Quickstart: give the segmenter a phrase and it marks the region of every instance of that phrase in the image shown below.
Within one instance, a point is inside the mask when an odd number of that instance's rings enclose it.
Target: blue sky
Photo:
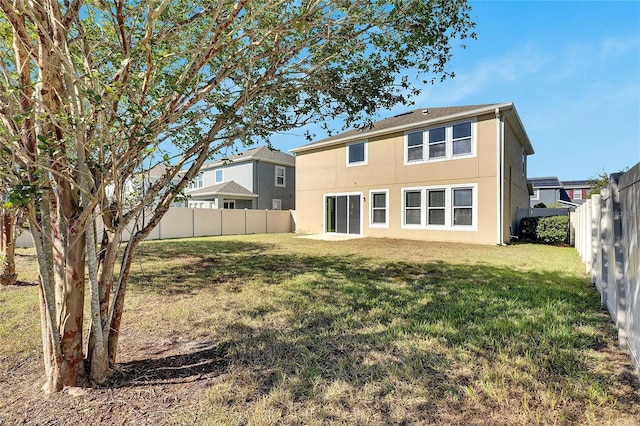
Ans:
[[[457,77],[432,86],[426,86],[412,107],[399,106],[391,110],[381,111],[377,120],[414,108],[506,102],[514,102],[536,153],[529,158],[528,177],[557,176],[562,180],[588,179],[604,171],[610,174],[640,162],[640,1],[552,1],[471,1],[472,17],[476,25],[477,40],[468,40],[466,49],[456,49],[449,68]],[[309,142],[304,139],[305,129],[299,129],[283,135],[272,135],[272,146],[285,151]],[[318,127],[312,127],[317,140],[326,136]]]

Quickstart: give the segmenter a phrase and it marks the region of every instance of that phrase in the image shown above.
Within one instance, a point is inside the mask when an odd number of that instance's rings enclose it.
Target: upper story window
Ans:
[[[223,174],[223,169],[217,169],[215,172],[215,183],[219,183],[223,182],[224,177]]]
[[[583,190],[581,189],[574,189],[573,192],[573,199],[578,200],[584,199],[583,198]]]
[[[424,162],[469,157],[474,156],[476,143],[475,130],[475,120],[469,120],[467,121],[423,129],[409,132],[405,134],[405,164],[423,163]]]
[[[521,164],[522,168],[521,172],[523,176],[526,176],[526,154],[524,149],[522,149],[522,157]]]
[[[427,132],[429,143],[429,159],[442,158],[446,157],[446,127],[441,127],[428,130]]]
[[[279,166],[275,166],[275,186],[280,187],[284,187],[286,184],[286,171],[285,167]]]
[[[363,165],[367,164],[367,145],[365,141],[361,141],[346,145],[347,157],[347,166]]]
[[[201,173],[197,175],[190,184],[189,187],[189,189],[195,189],[202,188],[204,183],[204,181],[202,173]]]

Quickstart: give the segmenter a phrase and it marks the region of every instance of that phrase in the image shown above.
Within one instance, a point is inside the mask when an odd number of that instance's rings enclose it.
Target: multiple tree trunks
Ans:
[[[105,381],[111,364],[115,363],[128,279],[135,248],[159,222],[175,198],[194,179],[207,159],[224,156],[239,140],[244,146],[309,123],[341,118],[347,126],[368,124],[375,110],[406,102],[419,91],[410,87],[401,70],[412,67],[422,74],[449,76],[450,40],[474,37],[467,4],[456,0],[400,0],[386,4],[367,0],[303,2],[229,0],[217,1],[96,2],[43,0],[38,2],[0,0],[0,24],[6,36],[0,47],[0,191],[26,212],[38,257],[43,353],[48,392]],[[120,245],[126,225],[139,223],[123,249]],[[151,182],[139,179],[157,165],[165,170]],[[168,141],[174,149],[163,149]]]

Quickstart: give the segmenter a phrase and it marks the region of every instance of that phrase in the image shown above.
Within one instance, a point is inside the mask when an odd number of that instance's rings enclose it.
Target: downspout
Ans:
[[[502,180],[503,172],[502,137],[502,129],[501,125],[502,119],[500,109],[496,108],[495,110],[496,124],[496,193],[497,197],[496,234],[497,245],[503,245],[503,228],[502,224],[503,210],[503,184]]]

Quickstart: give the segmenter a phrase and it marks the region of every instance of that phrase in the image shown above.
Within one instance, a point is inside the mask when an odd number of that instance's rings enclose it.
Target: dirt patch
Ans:
[[[205,394],[206,389],[223,380],[226,367],[226,349],[211,341],[173,336],[133,336],[129,334],[121,340],[118,368],[107,382],[96,388],[67,388],[61,392],[46,396],[41,389],[44,382],[42,356],[34,356],[24,360],[3,359],[0,371],[0,424],[55,425],[83,424],[100,425],[150,425],[167,424],[177,412],[195,405]]]

